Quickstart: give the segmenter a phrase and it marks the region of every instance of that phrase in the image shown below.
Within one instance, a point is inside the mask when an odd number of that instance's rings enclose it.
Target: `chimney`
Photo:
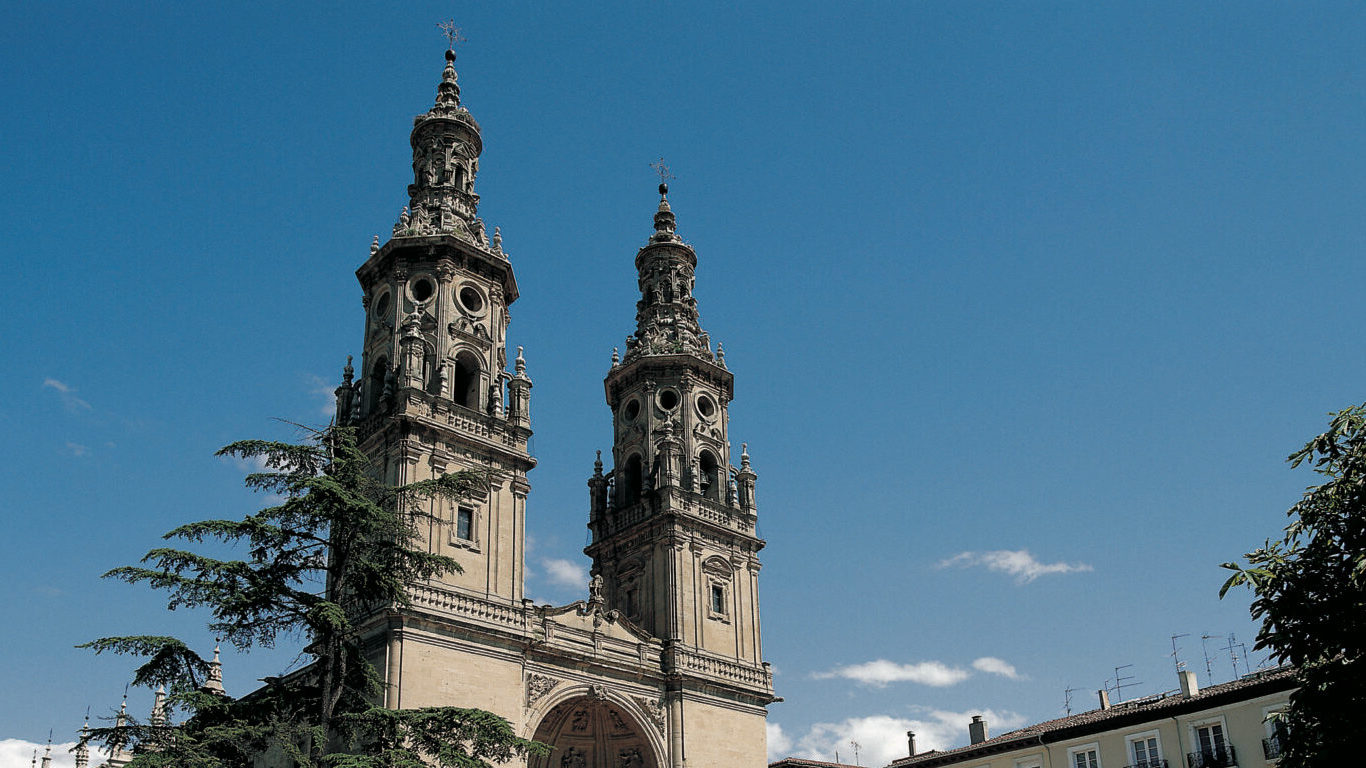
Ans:
[[[908,747],[908,752],[909,756],[916,756],[915,732],[911,731],[907,731]]]
[[[982,743],[988,740],[988,729],[986,721],[979,715],[975,715],[969,725],[970,742],[974,745]]]
[[[1189,670],[1183,670],[1179,673],[1180,685],[1182,694],[1186,697],[1193,697],[1198,695],[1200,691],[1195,673]]]
[[[1104,689],[1099,689],[1098,693],[1101,710],[1108,710],[1111,706],[1108,691]]]

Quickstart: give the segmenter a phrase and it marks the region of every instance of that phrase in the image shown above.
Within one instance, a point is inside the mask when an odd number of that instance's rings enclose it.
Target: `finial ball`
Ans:
[[[665,196],[668,192],[668,185],[665,183],[661,183],[658,188],[660,194]]]
[[[454,62],[456,59],[456,54],[453,49],[448,49],[445,53],[445,59],[449,62]]]

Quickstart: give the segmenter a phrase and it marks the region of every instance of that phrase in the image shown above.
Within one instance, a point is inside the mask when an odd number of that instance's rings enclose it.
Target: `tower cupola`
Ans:
[[[483,224],[476,216],[479,198],[474,189],[482,143],[479,125],[461,102],[455,67],[456,53],[447,49],[446,60],[434,107],[415,118],[410,140],[413,152],[413,182],[408,188],[409,199],[408,214],[395,227],[394,235],[415,235],[450,234],[485,247],[490,248]]]

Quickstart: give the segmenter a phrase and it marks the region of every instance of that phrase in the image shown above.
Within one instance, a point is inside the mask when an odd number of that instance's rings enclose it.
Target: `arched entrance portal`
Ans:
[[[547,713],[534,735],[534,740],[553,746],[550,755],[533,758],[529,763],[529,768],[660,768],[653,750],[640,725],[619,707],[608,700],[584,696],[562,702]]]

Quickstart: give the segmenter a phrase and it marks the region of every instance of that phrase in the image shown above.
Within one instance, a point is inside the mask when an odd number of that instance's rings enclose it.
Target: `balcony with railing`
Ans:
[[[1189,768],[1229,768],[1237,765],[1234,748],[1226,743],[1210,748],[1187,754]]]
[[[1281,738],[1277,735],[1262,740],[1263,751],[1265,759],[1269,761],[1281,758],[1283,748],[1281,742]]]

